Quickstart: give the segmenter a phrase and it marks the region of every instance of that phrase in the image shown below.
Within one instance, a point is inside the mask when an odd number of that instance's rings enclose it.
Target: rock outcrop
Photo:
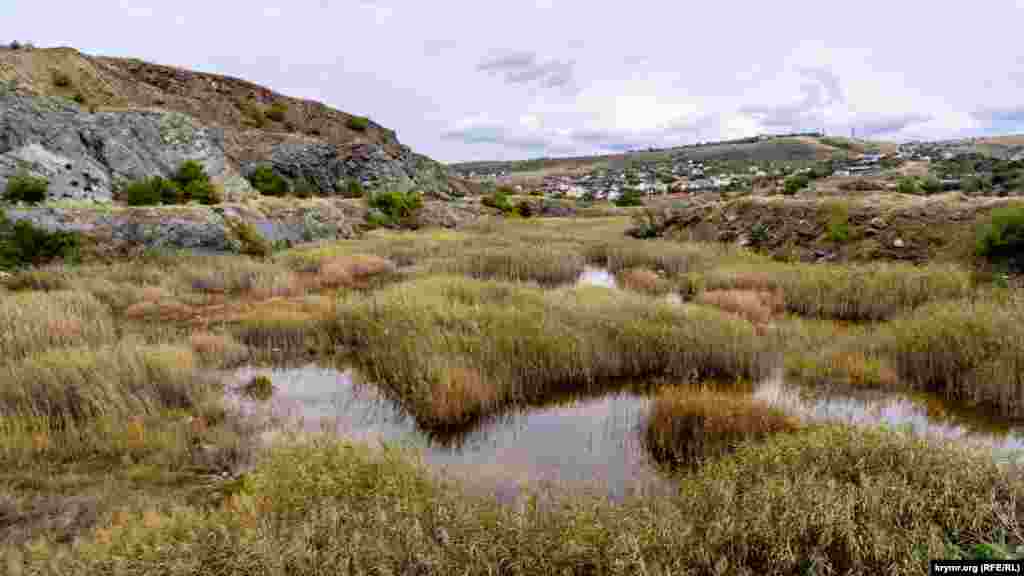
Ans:
[[[215,181],[237,180],[237,173],[228,165],[224,152],[222,131],[203,126],[188,116],[177,112],[136,110],[89,113],[76,104],[59,98],[30,96],[7,89],[0,89],[0,191],[11,176],[21,171],[47,178],[50,184],[48,194],[51,199],[71,199],[110,202],[119,183],[155,175],[169,176],[186,160],[200,161]],[[248,184],[234,182],[231,189],[245,191]]]

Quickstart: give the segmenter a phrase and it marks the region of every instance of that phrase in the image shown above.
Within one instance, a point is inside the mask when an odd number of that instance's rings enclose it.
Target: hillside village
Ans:
[[[715,192],[781,186],[786,177],[815,172],[817,177],[877,177],[908,162],[925,163],[936,168],[934,172],[944,190],[959,190],[963,180],[972,177],[983,178],[993,172],[980,165],[977,172],[961,171],[953,175],[939,166],[981,156],[994,156],[1008,163],[1024,163],[1024,146],[1001,147],[997,154],[980,154],[978,139],[930,142],[907,142],[886,153],[870,147],[861,153],[838,149],[830,158],[815,162],[800,158],[791,162],[777,161],[721,162],[716,159],[699,160],[687,157],[688,151],[683,148],[649,152],[667,152],[667,158],[650,161],[619,162],[620,166],[595,164],[590,171],[580,174],[551,174],[543,176],[539,182],[523,183],[519,173],[508,166],[495,165],[464,168],[457,165],[451,167],[456,173],[476,181],[508,186],[522,193],[540,193],[547,197],[604,200],[615,200],[627,189],[647,196],[682,195],[700,192]],[[763,136],[754,139],[760,143],[776,138]]]

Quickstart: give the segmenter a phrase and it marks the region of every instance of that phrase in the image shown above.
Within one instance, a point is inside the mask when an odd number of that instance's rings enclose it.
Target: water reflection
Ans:
[[[876,390],[859,390],[847,387],[819,387],[808,389],[786,384],[779,373],[759,384],[754,397],[773,403],[806,420],[840,422],[855,425],[883,425],[906,430],[920,436],[936,437],[994,449],[998,453],[1010,453],[1024,449],[1024,436],[1021,429],[1010,426],[992,416],[954,406],[935,397],[925,395],[911,396]]]
[[[584,488],[617,499],[634,493],[671,490],[670,484],[660,475],[641,444],[641,428],[650,399],[639,391],[618,392],[597,397],[562,398],[553,405],[515,410],[480,422],[474,428],[454,434],[432,434],[418,429],[413,419],[371,385],[360,383],[353,373],[312,365],[299,368],[242,369],[235,376],[240,384],[261,373],[270,376],[276,389],[273,399],[265,404],[242,400],[239,405],[252,416],[264,416],[274,430],[297,428],[310,432],[327,431],[355,439],[374,442],[380,440],[401,442],[418,447],[426,464],[444,473],[484,487],[504,501],[512,501],[520,492],[520,485]]]
[[[521,494],[520,485],[568,487],[574,491],[586,489],[618,500],[631,493],[669,493],[674,485],[661,474],[642,444],[642,427],[658,384],[590,396],[567,395],[540,406],[522,408],[475,423],[471,428],[440,434],[421,431],[412,418],[371,384],[360,383],[353,372],[310,365],[292,368],[246,368],[234,373],[237,386],[262,373],[270,377],[276,390],[272,399],[265,403],[237,398],[241,409],[268,423],[267,441],[283,430],[325,431],[368,442],[381,440],[404,443],[418,448],[426,464],[439,473],[456,477],[509,503]],[[806,420],[903,427],[916,434],[937,436],[955,441],[990,447],[1001,457],[1017,456],[1016,451],[1024,449],[1024,439],[1018,429],[1001,428],[983,417],[966,418],[963,411],[941,406],[936,398],[915,398],[880,392],[817,388],[810,390],[787,384],[779,374],[755,385],[730,385],[727,389],[773,403]]]
[[[614,275],[607,269],[602,267],[586,266],[576,282],[576,286],[598,286],[615,289],[619,288],[618,283]],[[672,304],[679,305],[683,305],[683,298],[677,293],[669,293],[665,295],[665,300]]]

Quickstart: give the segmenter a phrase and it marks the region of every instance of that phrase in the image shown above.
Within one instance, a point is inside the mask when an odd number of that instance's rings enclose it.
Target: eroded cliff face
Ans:
[[[246,222],[271,242],[294,243],[319,239],[346,238],[357,233],[367,211],[363,202],[335,196],[347,182],[358,181],[367,189],[416,190],[437,201],[472,194],[472,184],[450,176],[446,167],[401,145],[393,132],[370,121],[362,128],[351,128],[353,116],[316,102],[291,98],[246,81],[124,59],[91,57],[70,49],[0,50],[0,191],[4,190],[9,177],[22,172],[48,179],[48,202],[41,206],[2,205],[11,220],[27,220],[48,230],[77,230],[116,252],[150,248],[185,248],[216,252],[239,250],[234,223]],[[199,161],[224,193],[225,205],[128,208],[117,202],[119,188],[128,181],[159,175],[169,178],[185,160]],[[322,197],[304,200],[261,198],[244,177],[260,165],[268,165],[287,180],[307,180]],[[474,219],[479,210],[446,202],[428,202],[423,221],[449,227]]]
[[[115,180],[167,173],[169,165],[184,159],[199,159],[216,178],[222,177],[229,195],[250,192],[237,176],[266,163],[287,178],[306,178],[323,194],[333,194],[344,180],[354,179],[371,188],[417,189],[431,197],[446,198],[466,188],[450,176],[446,167],[401,145],[393,132],[369,120],[363,128],[353,128],[354,116],[313,101],[292,98],[240,79],[174,68],[131,59],[92,57],[68,48],[23,50],[0,49],[0,81],[4,94],[0,107],[0,153],[7,157],[0,167],[0,179],[16,168],[37,165],[39,174],[50,178],[54,197],[107,200]],[[54,169],[64,159],[72,161],[70,171]]]

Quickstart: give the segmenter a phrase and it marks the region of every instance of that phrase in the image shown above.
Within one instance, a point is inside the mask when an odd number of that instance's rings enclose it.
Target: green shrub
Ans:
[[[261,128],[265,125],[266,121],[264,110],[258,103],[247,101],[240,104],[240,106],[243,116],[243,122],[257,128]]]
[[[287,181],[278,174],[274,172],[273,168],[267,165],[261,165],[255,169],[249,179],[252,186],[263,195],[274,196],[281,196],[287,193],[289,187]]]
[[[505,213],[510,213],[516,210],[515,209],[508,197],[508,194],[505,187],[498,187],[495,191],[481,199],[482,205],[498,209]]]
[[[84,95],[80,93],[76,93],[72,98],[73,101],[80,105],[84,105],[86,103],[86,99]]]
[[[976,243],[976,253],[980,256],[1001,264],[1007,264],[1018,270],[1024,271],[1024,207],[1016,206],[993,210],[989,221],[981,226],[978,231]]]
[[[194,200],[204,205],[213,205],[223,202],[223,194],[214,184],[208,181],[191,181],[185,188],[182,195],[184,202]]]
[[[800,190],[809,186],[810,178],[805,174],[801,174],[789,177],[784,180],[784,187],[783,192],[787,195],[794,195]]]
[[[613,202],[617,206],[622,207],[643,206],[644,204],[641,194],[637,191],[633,189],[628,189],[623,191],[619,197]]]
[[[39,228],[24,220],[12,224],[1,211],[0,214],[0,267],[13,268],[28,265],[40,265],[59,258],[68,261],[77,261],[82,242],[80,234],[72,232],[52,232]]]
[[[422,207],[423,203],[421,195],[415,191],[403,192],[397,191],[385,192],[381,191],[372,193],[367,196],[370,208],[375,209],[395,223],[407,223]]]
[[[843,243],[849,240],[850,235],[850,231],[848,209],[845,205],[838,204],[832,207],[829,220],[827,224],[827,237],[831,242]]]
[[[157,205],[163,203],[165,199],[173,201],[168,203],[177,203],[180,193],[175,183],[157,176],[151,178],[134,181],[127,184],[123,191],[124,202],[132,206],[142,206]]]
[[[369,118],[356,116],[351,118],[347,120],[346,125],[349,129],[362,132],[366,130],[369,126]]]
[[[283,102],[274,102],[266,112],[265,114],[266,118],[276,122],[284,122],[286,114],[288,110],[288,106]]]
[[[315,195],[317,190],[312,182],[308,179],[304,177],[299,177],[293,181],[292,192],[299,198],[309,198]]]
[[[934,194],[942,192],[942,185],[940,180],[933,176],[928,176],[921,181],[920,186],[922,190],[925,194]]]
[[[359,180],[354,178],[344,182],[339,182],[337,187],[344,198],[361,198],[365,195],[365,191]]]
[[[187,160],[180,165],[173,178],[176,183],[183,189],[190,183],[195,181],[202,182],[209,182],[210,178],[206,172],[204,167],[200,162],[193,160]]]
[[[37,203],[45,201],[49,182],[46,178],[32,176],[26,172],[19,172],[8,179],[5,192],[5,199],[10,202],[16,202]]]
[[[904,194],[917,194],[920,192],[920,188],[916,178],[910,176],[906,176],[899,179],[897,186],[897,192]]]

